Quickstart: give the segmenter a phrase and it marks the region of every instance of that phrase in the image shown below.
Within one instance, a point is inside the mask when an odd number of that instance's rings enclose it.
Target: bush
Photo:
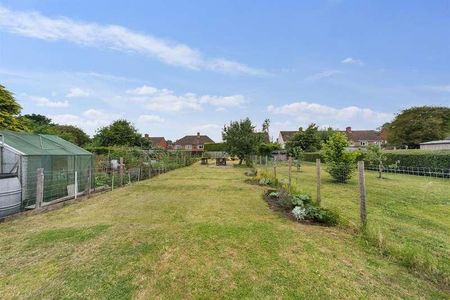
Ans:
[[[450,169],[450,151],[446,150],[439,151],[423,150],[392,150],[390,151],[385,151],[386,159],[386,165],[393,165],[395,164],[400,167],[416,167],[435,168]]]
[[[297,220],[305,220],[307,216],[307,212],[305,208],[299,206],[295,206],[291,213]]]
[[[330,139],[327,143],[323,145],[323,155],[327,161],[326,168],[327,172],[332,176],[335,181],[343,183],[347,182],[350,179],[354,172],[356,167],[356,159],[359,155],[359,151],[355,151],[351,152],[345,149],[349,144],[348,140],[345,134],[338,132],[337,131]]]
[[[291,201],[294,206],[304,206],[312,203],[312,199],[310,195],[306,194],[298,194],[296,195],[292,195],[291,197]]]
[[[207,151],[222,152],[226,152],[226,150],[225,143],[209,143],[204,145],[204,150]]]

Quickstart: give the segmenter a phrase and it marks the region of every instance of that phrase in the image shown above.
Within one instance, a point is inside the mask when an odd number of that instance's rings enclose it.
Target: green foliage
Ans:
[[[291,196],[291,201],[293,206],[304,206],[312,203],[312,199],[310,195],[306,194],[295,194]]]
[[[359,154],[355,151],[356,152],[351,152],[345,149],[349,144],[348,140],[345,134],[339,132],[335,132],[328,142],[323,145],[322,153],[327,163],[326,168],[327,172],[332,176],[335,181],[343,183],[347,182],[351,177],[355,171],[356,163],[356,159]]]
[[[97,133],[94,137],[94,144],[100,146],[136,146],[140,147],[149,148],[150,146],[150,141],[144,138],[130,122],[126,120],[117,120],[110,125],[99,129]]]
[[[298,133],[295,134],[293,138],[289,140],[286,144],[286,149],[291,156],[293,149],[298,148],[304,151],[316,151],[320,149],[321,143],[317,124],[311,123],[306,130],[300,128]]]
[[[364,157],[367,162],[372,165],[378,165],[379,171],[379,178],[383,177],[382,176],[382,172],[384,168],[384,164],[387,159],[385,152],[383,151],[379,145],[371,144],[367,147],[367,151],[364,156]]]
[[[450,135],[450,107],[436,107],[424,106],[422,107],[413,107],[402,111],[387,127],[387,139],[390,144],[400,146],[406,145],[410,148],[418,148],[420,143],[425,142],[444,139]]]
[[[260,145],[259,143],[257,150],[257,154],[264,157],[266,156],[268,157],[272,157],[272,153],[273,151],[281,149],[280,145],[277,143],[261,143]]]
[[[87,144],[91,141],[90,137],[81,129],[75,126],[70,125],[66,125],[52,124],[51,119],[43,115],[37,114],[32,114],[20,117],[21,120],[31,132],[41,134],[47,134],[56,135],[66,140],[79,146],[83,146]]]
[[[394,150],[392,151],[385,151],[386,158],[385,165],[395,165],[403,167],[412,167],[433,168],[450,169],[450,151],[446,150],[439,151],[425,150]]]
[[[204,150],[207,151],[213,151],[224,152],[226,151],[226,147],[225,143],[209,143],[204,145]]]
[[[251,155],[254,155],[257,151],[257,147],[262,141],[262,136],[255,131],[255,126],[253,126],[249,118],[238,121],[232,121],[229,126],[225,126],[222,133],[222,137],[225,144],[226,152],[233,156],[238,156],[240,165],[245,158],[247,164],[251,164]]]
[[[12,93],[6,89],[3,85],[0,84],[0,129],[7,129],[11,130],[22,131],[27,130],[26,126],[19,117],[21,111],[21,107],[15,99]]]

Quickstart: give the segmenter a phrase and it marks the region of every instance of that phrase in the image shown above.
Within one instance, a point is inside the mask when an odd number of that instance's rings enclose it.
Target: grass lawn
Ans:
[[[368,242],[381,253],[395,259],[396,261],[430,280],[448,289],[450,282],[450,180],[388,173],[383,175],[383,179],[377,178],[378,172],[367,171],[366,176],[368,227],[362,243]],[[332,182],[331,177],[325,171],[323,166],[321,175],[322,179],[322,187],[321,192],[322,206],[337,211],[344,220],[343,224],[354,228],[359,226],[359,193],[356,173],[347,185]],[[310,194],[316,200],[316,185],[315,164],[306,162],[299,173],[292,167],[292,181],[296,190]],[[277,177],[287,183],[288,167],[286,163],[277,165]],[[273,174],[273,167],[260,169],[269,174]]]
[[[20,298],[86,298],[121,299],[134,298],[143,299],[166,298],[310,298],[449,298],[448,290],[408,271],[405,267],[380,255],[370,247],[363,247],[353,235],[342,229],[303,225],[293,222],[270,210],[262,198],[263,188],[244,183],[243,169],[221,168],[196,164],[112,192],[47,213],[18,219],[0,225],[0,294],[2,299]],[[324,202],[328,202],[328,193],[324,191]],[[371,222],[374,209],[369,206]]]

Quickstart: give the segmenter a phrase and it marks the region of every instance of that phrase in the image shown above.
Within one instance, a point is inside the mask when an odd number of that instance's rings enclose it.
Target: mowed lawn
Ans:
[[[394,259],[411,270],[447,289],[450,284],[450,180],[445,179],[385,173],[382,179],[378,179],[378,172],[366,171],[366,187],[368,219],[368,224],[363,241],[377,248],[379,252]],[[359,226],[359,191],[357,174],[346,184],[334,183],[323,165],[321,175],[322,179],[321,192],[323,206],[337,211],[342,218],[344,224],[354,228]],[[316,199],[316,171],[315,164],[306,162],[299,173],[294,166],[292,170],[292,182],[296,190],[308,193]],[[286,163],[277,165],[277,177],[287,182],[288,174],[288,167]],[[273,167],[261,168],[268,173],[273,173]]]
[[[404,267],[362,246],[354,236],[343,229],[304,225],[293,222],[270,210],[262,198],[263,188],[245,183],[242,169],[207,166],[196,165],[175,171],[47,213],[18,219],[0,225],[0,298],[101,298],[105,299],[204,298],[398,298],[446,298],[450,295],[435,284],[411,273]]]

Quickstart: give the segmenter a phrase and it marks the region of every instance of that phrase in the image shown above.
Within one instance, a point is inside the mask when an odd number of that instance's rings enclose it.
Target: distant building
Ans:
[[[442,140],[433,141],[422,143],[420,145],[420,149],[427,150],[450,150],[450,137],[446,138],[448,139]]]
[[[281,148],[284,149],[287,142],[293,138],[295,134],[299,132],[300,131],[280,131],[279,135],[277,139],[277,143],[280,144]]]
[[[365,147],[371,144],[381,145],[386,143],[386,142],[381,132],[374,130],[352,130],[352,128],[351,127],[347,127],[345,131],[340,131],[344,133],[345,133],[347,137],[350,142],[350,146],[355,147]]]
[[[382,145],[386,143],[386,141],[382,133],[378,131],[374,130],[354,130],[353,131],[351,127],[347,127],[345,131],[339,131],[345,134],[350,142],[350,147],[365,147],[371,144]],[[287,142],[293,138],[295,134],[299,133],[301,131],[280,131],[279,138],[278,136],[277,141],[281,146],[284,149]]]
[[[202,152],[204,149],[204,145],[210,143],[214,143],[214,141],[207,136],[205,135],[201,135],[198,131],[197,135],[188,135],[178,140],[174,143],[173,148],[175,150],[183,150],[195,152]]]
[[[163,137],[151,137],[147,134],[145,134],[145,138],[150,140],[153,148],[160,149],[168,149],[168,144],[165,138]]]

